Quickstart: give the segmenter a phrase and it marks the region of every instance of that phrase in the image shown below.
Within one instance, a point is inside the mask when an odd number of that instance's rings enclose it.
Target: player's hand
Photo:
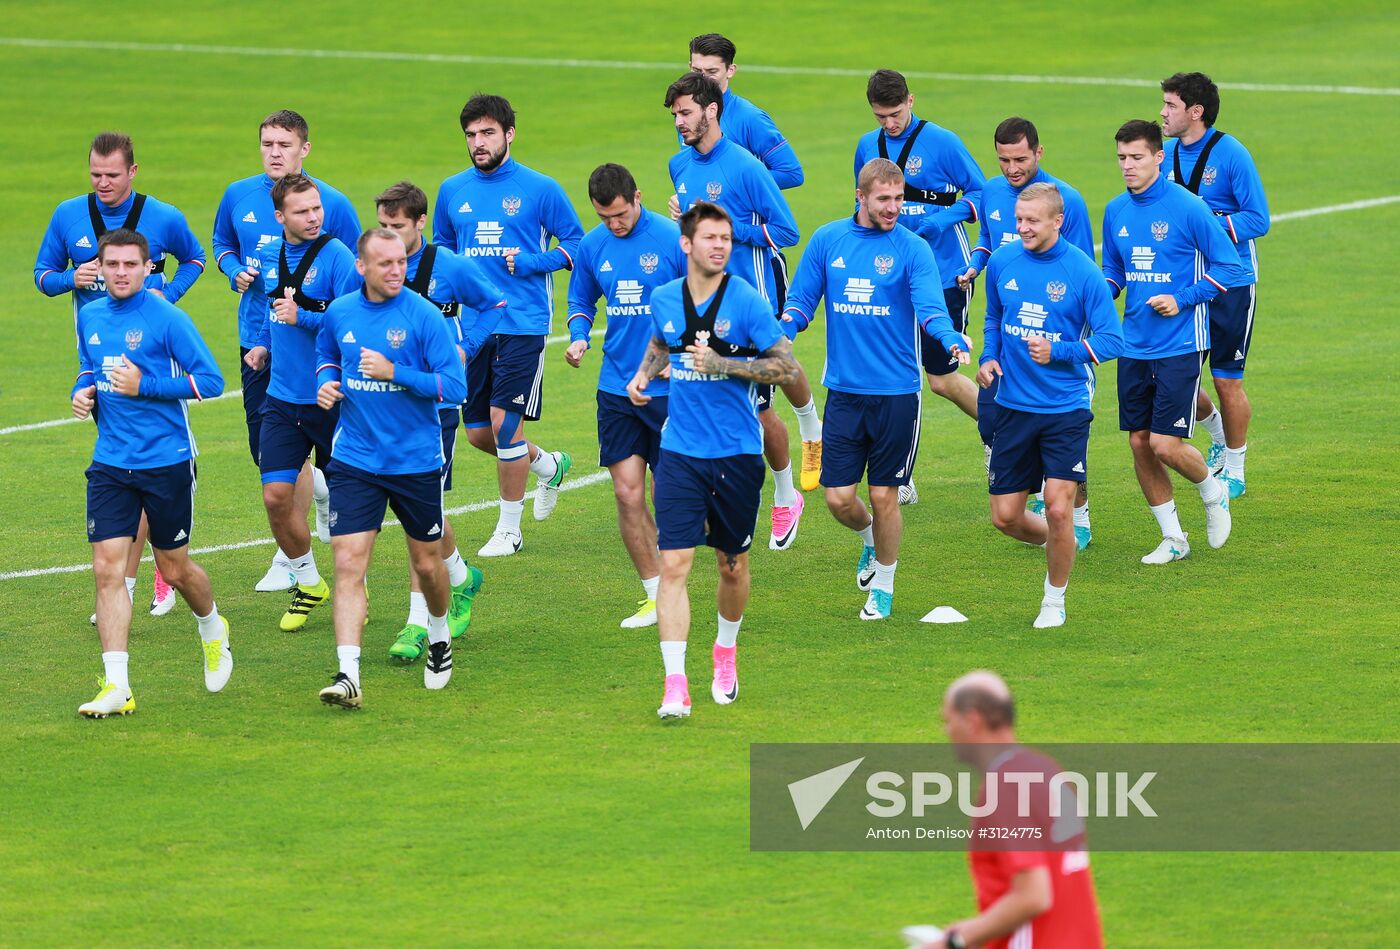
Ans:
[[[668,362],[657,375],[656,377],[665,380],[669,380],[671,377],[671,366],[668,360]]]
[[[691,354],[694,367],[698,371],[714,374],[720,374],[724,372],[723,359],[709,347],[696,344],[692,344],[686,347],[686,351]]]
[[[1003,375],[1003,371],[996,359],[990,359],[983,363],[976,374],[976,382],[982,388],[988,388],[992,385],[996,378]]]
[[[93,286],[97,281],[100,271],[100,263],[95,259],[79,265],[74,272],[74,286],[78,288],[87,289]]]
[[[576,340],[571,342],[565,351],[564,355],[567,363],[574,368],[580,368],[582,357],[589,347],[589,343],[585,340]]]
[[[260,345],[252,348],[247,352],[243,358],[244,364],[255,371],[260,371],[266,366],[268,358],[269,352],[266,347]]]
[[[89,386],[75,392],[72,399],[72,410],[74,418],[83,419],[89,418],[95,402],[96,386]]]
[[[678,221],[681,216],[681,211],[679,199],[677,194],[672,194],[668,200],[668,210],[671,220]]]
[[[974,282],[978,274],[978,270],[973,267],[969,267],[964,272],[956,277],[956,282],[959,289],[966,291]]]
[[[1180,311],[1178,303],[1171,294],[1161,294],[1148,298],[1146,304],[1160,315],[1166,317],[1178,315]]]
[[[521,248],[517,247],[506,248],[504,256],[508,271],[511,275],[515,275],[516,263],[516,256],[521,253]]]
[[[341,391],[341,383],[337,381],[328,381],[319,388],[317,395],[317,405],[322,409],[328,411],[344,397]]]
[[[639,371],[627,385],[628,398],[635,406],[643,406],[651,401],[651,398],[643,393],[649,383],[650,379]]]
[[[963,345],[954,345],[949,351],[950,355],[957,359],[959,365],[970,365],[972,344],[970,338],[964,334],[962,334]]]
[[[297,306],[294,299],[294,291],[291,287],[287,287],[282,298],[276,299],[273,303],[274,317],[275,321],[293,326],[297,325]]]
[[[142,374],[139,368],[132,364],[123,354],[120,364],[112,368],[108,373],[108,378],[112,385],[113,390],[119,394],[131,397],[138,396]]]
[[[1035,363],[1046,366],[1051,360],[1051,344],[1048,339],[1038,336],[1030,336],[1025,338],[1030,356]]]
[[[241,272],[234,275],[234,282],[237,292],[242,293],[248,290],[258,276],[258,271],[251,268],[248,268]]]
[[[394,363],[377,351],[362,347],[360,351],[360,361],[359,368],[360,374],[368,378],[385,381],[392,381],[394,374]]]

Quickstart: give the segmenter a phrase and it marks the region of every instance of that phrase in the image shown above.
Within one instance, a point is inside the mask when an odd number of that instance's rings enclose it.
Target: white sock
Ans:
[[[655,601],[658,596],[660,575],[654,577],[642,579],[642,584],[648,600]]]
[[[1058,605],[1063,605],[1067,588],[1067,583],[1063,586],[1057,587],[1052,584],[1047,574],[1044,583],[1044,599],[1048,602]]]
[[[1088,528],[1090,527],[1089,506],[1087,500],[1082,507],[1075,507],[1073,510],[1073,522],[1074,526]]]
[[[458,549],[454,548],[451,554],[443,560],[447,570],[449,581],[452,586],[459,586],[468,580],[468,568]]]
[[[737,638],[742,620],[742,615],[739,620],[731,621],[724,618],[721,614],[717,614],[718,626],[716,645],[726,648],[736,647]]]
[[[1224,444],[1225,438],[1223,427],[1223,420],[1217,408],[1213,407],[1211,415],[1203,419],[1198,419],[1198,423],[1204,426],[1210,435],[1213,443]]]
[[[1158,522],[1164,538],[1185,538],[1179,522],[1177,510],[1173,499],[1160,505],[1150,506],[1150,510]]]
[[[873,528],[873,517],[871,521],[865,528],[856,531],[861,538],[864,546],[870,547],[874,547]]]
[[[329,499],[329,491],[324,472],[319,468],[313,465],[311,469],[313,484],[313,497],[315,502],[319,504],[326,503]]]
[[[211,604],[210,613],[206,616],[196,616],[200,638],[204,641],[210,642],[222,639],[224,635],[224,626],[219,615],[216,604]]]
[[[793,506],[797,500],[797,496],[792,477],[792,467],[790,462],[787,467],[781,470],[773,469],[774,483],[774,506],[781,507]]]
[[[556,459],[553,453],[540,449],[529,465],[530,471],[536,474],[542,480],[547,481],[554,477],[558,467]]]
[[[822,424],[813,397],[804,407],[793,406],[798,419],[800,439],[804,441],[820,441],[822,437]]]
[[[410,591],[410,606],[406,624],[427,628],[429,620],[429,614],[425,596],[422,592]]]
[[[295,576],[298,585],[305,587],[313,587],[319,585],[322,581],[315,562],[313,553],[309,549],[306,554],[299,558],[289,558],[291,569]]]
[[[520,534],[520,522],[524,507],[524,500],[509,501],[503,498],[500,501],[497,530],[512,532],[516,534]]]
[[[102,652],[102,658],[106,681],[122,689],[129,691],[128,670],[128,662],[129,654],[123,650],[122,652]]]
[[[450,632],[445,615],[436,617],[430,615],[427,626],[429,643],[444,643],[450,639]]]
[[[272,563],[274,565],[287,566],[290,570],[290,559],[279,546],[276,550]]]
[[[875,571],[875,577],[872,584],[872,588],[881,590],[892,594],[897,565],[897,561],[888,565],[883,564],[876,560],[873,564]]]
[[[126,577],[125,582],[126,590],[130,599],[134,604],[134,592],[137,580],[135,577]]]
[[[1221,494],[1225,488],[1218,479],[1209,474],[1204,480],[1196,485],[1204,504],[1209,505],[1219,500]]]
[[[660,646],[666,676],[679,675],[685,675],[685,662],[686,642],[682,641],[678,642],[662,641]]]
[[[1244,481],[1245,457],[1247,449],[1247,444],[1241,445],[1238,449],[1227,447],[1225,451],[1225,471],[1228,476],[1237,480]]]
[[[357,645],[337,645],[336,649],[339,665],[339,672],[345,675],[358,687],[360,680],[360,659],[361,647]]]

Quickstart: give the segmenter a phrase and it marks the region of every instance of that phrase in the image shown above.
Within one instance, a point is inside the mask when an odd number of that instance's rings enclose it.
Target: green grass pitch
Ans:
[[[202,556],[234,633],[237,673],[223,695],[204,694],[193,623],[183,607],[159,621],[138,612],[131,646],[138,715],[96,723],[74,715],[100,669],[86,572],[0,580],[0,944],[890,945],[902,924],[960,919],[975,906],[964,859],[956,855],[749,853],[747,746],[753,741],[942,740],[936,709],[945,683],[973,666],[999,669],[1016,689],[1026,741],[1397,741],[1395,411],[1400,340],[1392,308],[1400,204],[1279,221],[1262,244],[1248,496],[1238,503],[1231,544],[1159,571],[1137,564],[1157,540],[1117,424],[1112,370],[1101,372],[1091,460],[1095,542],[1073,573],[1069,625],[1049,636],[1032,632],[1044,560],[991,528],[976,432],[951,406],[929,397],[892,622],[860,624],[852,539],[812,497],[797,546],[784,555],[757,548],[743,637],[744,701],[720,710],[703,697],[714,577],[705,560],[694,581],[696,714],[681,728],[656,723],[661,671],[654,632],[618,629],[638,593],[605,483],[566,493],[550,522],[527,521],[523,555],[485,565],[487,581],[448,691],[426,694],[417,668],[392,668],[384,654],[406,611],[404,545],[394,528],[378,544],[364,666],[367,710],[352,716],[322,707],[313,696],[334,666],[329,615],[316,615],[300,636],[277,631],[283,597],[251,593],[272,549],[261,545]],[[585,177],[602,160],[629,165],[654,209],[669,195],[665,161],[676,144],[661,98],[693,34],[719,29],[739,44],[737,90],[771,111],[803,160],[807,183],[789,197],[804,234],[850,210],[853,142],[873,124],[863,96],[865,70],[1129,78],[1146,85],[913,79],[917,112],[960,133],[986,172],[995,172],[992,128],[1011,113],[1039,123],[1049,169],[1083,191],[1095,221],[1119,187],[1111,133],[1126,118],[1155,116],[1160,76],[1200,68],[1224,83],[1381,87],[1388,95],[1224,89],[1220,123],[1255,153],[1275,215],[1392,195],[1400,23],[1391,4],[1296,2],[1173,6],[802,3],[790,5],[529,4],[422,7],[317,2],[277,8],[198,4],[112,10],[61,0],[41,6],[5,3],[5,36],[280,49],[269,55],[0,44],[0,120],[8,131],[0,278],[4,340],[0,428],[64,417],[74,365],[70,306],[34,291],[29,267],[53,205],[86,189],[85,148],[95,131],[118,126],[136,137],[140,188],[180,206],[208,248],[214,208],[227,182],[259,171],[256,124],[270,110],[292,106],[310,118],[314,148],[306,166],[350,195],[367,221],[376,191],[405,176],[429,190],[467,162],[455,116],[475,89],[507,94],[520,114],[515,156],[561,181],[590,227]],[[1092,859],[1110,945],[1387,945],[1400,938],[1395,854],[1101,854]],[[67,425],[0,436],[0,573],[84,563],[83,478],[93,431]],[[196,545],[234,544],[268,536],[236,397],[192,409],[202,451]],[[543,418],[530,437],[593,470],[596,352],[575,372],[550,348]],[[236,386],[235,299],[212,267],[184,301]],[[628,62],[637,68],[319,57],[314,49]],[[493,465],[463,446],[452,505],[494,498]],[[474,552],[495,521],[489,508],[455,518],[464,551]],[[972,621],[948,628],[916,622],[936,604],[956,604]],[[824,346],[820,327],[797,345],[815,382]],[[1203,531],[1199,505],[1178,483],[1186,529]]]

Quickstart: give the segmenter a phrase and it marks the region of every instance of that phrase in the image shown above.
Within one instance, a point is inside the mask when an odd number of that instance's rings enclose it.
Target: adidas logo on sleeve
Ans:
[[[344,343],[356,343],[357,341],[352,331],[347,331],[347,333],[343,336],[341,341]]]
[[[1004,289],[1011,290],[1019,290],[1019,287],[1014,277],[1013,277],[1004,285]]]
[[[1117,236],[1122,237],[1128,237],[1129,233],[1125,225],[1119,229]]]
[[[607,273],[612,272],[613,269],[610,261],[605,260],[600,269],[599,273]]]
[[[254,212],[250,210],[248,213],[243,216],[242,221],[246,223],[258,223]]]
[[[457,209],[457,213],[473,213],[472,209],[468,201],[464,201],[461,206]]]
[[[75,247],[89,249],[93,246],[87,235],[84,235],[76,242]]]
[[[88,338],[88,343],[91,345],[100,345],[101,343],[100,336],[95,332]]]

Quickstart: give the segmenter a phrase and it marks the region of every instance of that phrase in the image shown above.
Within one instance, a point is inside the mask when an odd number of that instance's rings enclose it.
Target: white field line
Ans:
[[[4,581],[49,575],[91,571],[91,562],[72,565],[15,571],[0,573],[0,581]],[[190,549],[192,555],[201,555],[275,544],[275,540],[271,537]],[[578,478],[565,481],[559,490],[566,491],[584,488],[610,480],[610,473],[606,470],[601,470]],[[452,515],[482,511],[496,508],[499,503],[498,499],[490,499],[445,509],[445,514]],[[391,519],[384,522],[385,527],[399,526],[399,521]],[[526,492],[525,498],[534,498],[535,492]],[[147,555],[142,562],[151,562],[153,558]]]
[[[88,421],[87,419],[79,419],[71,416],[39,422],[0,428],[0,436]],[[209,402],[241,396],[241,388],[223,392],[220,396],[202,401]],[[569,341],[569,337],[565,335],[557,335],[546,338],[546,345]],[[193,405],[200,405],[196,401]]]
[[[600,69],[679,72],[685,68],[681,61],[661,62],[526,57],[363,50],[338,50],[193,44],[74,40],[25,37],[0,37],[0,46],[46,49],[138,52],[233,56],[359,60],[462,65],[499,65],[556,68]],[[906,78],[950,82],[1072,85],[1159,88],[1159,80],[1151,79],[1049,75],[952,73],[948,72],[906,71]],[[1221,89],[1252,92],[1400,96],[1400,88],[1339,85],[1220,82]],[[872,70],[864,68],[746,65],[742,65],[745,72],[785,75],[866,78]]]

